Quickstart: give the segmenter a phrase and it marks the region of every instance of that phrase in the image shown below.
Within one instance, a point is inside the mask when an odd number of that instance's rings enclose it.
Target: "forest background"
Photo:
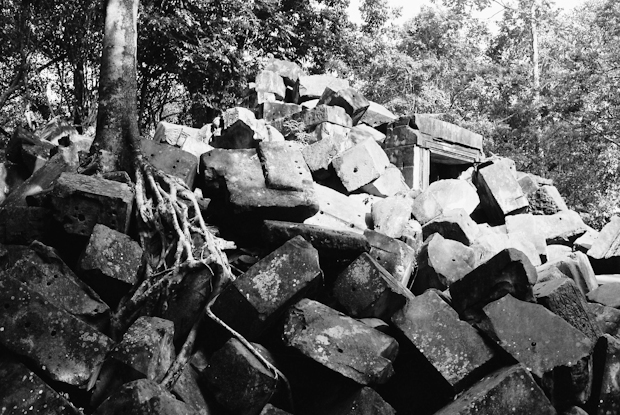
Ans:
[[[521,170],[552,178],[570,207],[580,213],[589,225],[599,228],[620,212],[620,6],[616,0],[589,0],[565,13],[550,0],[434,0],[401,24],[400,11],[389,7],[386,0],[361,0],[359,23],[352,23],[348,16],[349,0],[141,0],[138,27],[138,110],[141,135],[152,135],[159,120],[199,127],[211,121],[222,110],[245,103],[255,76],[271,57],[296,61],[310,73],[328,73],[347,79],[369,99],[381,103],[398,115],[428,113],[483,134],[485,153],[511,157]],[[105,3],[88,0],[1,0],[0,21],[0,140],[8,140],[17,125],[26,125],[25,113],[33,115],[40,125],[55,117],[68,117],[81,131],[94,134]],[[491,7],[500,10],[492,22],[479,16]]]

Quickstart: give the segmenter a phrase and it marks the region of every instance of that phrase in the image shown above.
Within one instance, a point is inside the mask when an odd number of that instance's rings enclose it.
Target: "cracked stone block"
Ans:
[[[6,254],[8,261],[6,270],[7,274],[25,284],[31,289],[39,293],[52,303],[102,332],[107,328],[110,317],[110,308],[101,299],[93,289],[80,280],[52,248],[35,241],[28,247],[6,247],[11,251]]]
[[[479,235],[479,231],[477,225],[463,209],[459,208],[453,210],[445,211],[439,216],[424,224],[422,228],[424,240],[434,233],[439,233],[445,238],[457,241],[467,246],[471,245]]]
[[[511,215],[506,218],[506,228],[509,235],[520,235],[524,237],[532,243],[536,249],[537,254],[540,256],[547,256],[547,245],[545,235],[538,226],[538,223],[534,215],[528,214],[520,214],[516,215]]]
[[[351,192],[360,188],[370,183],[381,176],[390,164],[388,157],[378,144],[371,140],[366,140],[345,151],[332,160],[332,164],[338,176],[347,190]]]
[[[458,281],[473,270],[475,267],[475,254],[474,250],[459,242],[445,238],[438,233],[435,233],[428,238],[422,246],[421,250],[418,256],[418,270],[413,285],[412,290],[414,294],[420,294],[430,288],[435,288],[442,291],[451,286],[453,282]]]
[[[370,104],[368,100],[357,90],[351,87],[334,90],[327,86],[319,100],[319,105],[324,104],[330,106],[336,106],[344,108],[347,113],[352,119],[353,125],[357,124],[363,116]]]
[[[80,277],[88,284],[110,305],[116,306],[120,300],[139,280],[143,263],[143,251],[139,244],[127,235],[100,224],[96,224],[87,245],[79,260],[78,265]]]
[[[169,145],[177,147],[184,151],[193,155],[198,159],[201,155],[214,148],[207,143],[211,137],[210,129],[205,129],[211,125],[206,126],[201,129],[184,126],[160,121],[155,131],[153,139],[154,142],[165,143]]]
[[[586,402],[590,395],[592,384],[592,368],[591,355],[595,346],[590,338],[567,322],[541,305],[518,300],[509,294],[500,299],[490,303],[484,307],[484,312],[490,321],[483,330],[518,361],[524,364],[533,374],[542,379],[542,384],[548,389],[555,403],[570,404],[581,404]]]
[[[554,261],[548,262],[537,268],[538,272],[542,273],[551,268],[556,268],[565,275],[573,280],[584,294],[585,295],[599,286],[592,266],[587,256],[581,252],[573,252],[567,257]]]
[[[149,139],[141,139],[141,148],[145,158],[149,162],[156,168],[181,180],[191,189],[193,186],[198,170],[198,156],[166,143],[159,143]]]
[[[327,413],[327,415],[361,415],[365,414],[378,415],[395,415],[396,411],[373,389],[369,387],[364,387],[355,391],[355,392],[344,397],[331,408]]]
[[[444,301],[438,291],[431,289],[413,299],[409,299],[405,307],[396,313],[392,318],[392,323],[412,342],[415,347],[433,366],[457,393],[475,381],[475,377],[479,375],[494,357],[495,353],[485,342],[477,330],[467,323],[460,320],[458,315],[454,309]]]
[[[284,118],[288,116],[302,112],[303,110],[302,106],[297,104],[280,102],[278,101],[269,101],[261,104],[258,110],[259,118],[264,119],[268,123],[278,119]]]
[[[411,218],[412,204],[411,198],[405,194],[401,194],[378,200],[372,206],[371,213],[375,231],[382,233],[393,238],[400,238],[405,227]]]
[[[360,123],[353,126],[350,133],[350,140],[355,144],[356,144],[367,139],[371,139],[381,144],[385,141],[386,135],[380,131],[366,124]]]
[[[315,192],[318,199],[319,210],[315,215],[304,220],[304,224],[320,226],[330,229],[341,230],[346,230],[362,234],[368,227],[366,220],[366,216],[370,214],[370,209],[363,203],[351,197],[325,186],[315,183],[314,186]]]
[[[404,286],[408,286],[414,268],[416,264],[416,251],[411,247],[405,243],[397,239],[391,238],[385,235],[375,231],[368,230],[363,233],[371,244],[370,256],[380,264],[384,268],[399,282]]]
[[[304,189],[313,183],[311,173],[306,164],[303,156],[301,152],[301,146],[294,142],[263,142],[259,144],[257,152],[262,167],[266,185],[269,189],[300,191],[304,191]]]
[[[90,236],[95,225],[101,224],[123,233],[128,232],[133,207],[134,193],[133,189],[126,184],[97,177],[71,173],[62,173],[55,183],[54,187],[46,196],[56,221],[61,224],[66,233],[84,236]]]
[[[258,262],[226,288],[217,298],[211,308],[213,312],[226,323],[246,337],[254,339],[276,319],[286,308],[322,282],[322,272],[319,266],[318,251],[301,236],[296,236]]]
[[[303,299],[288,309],[286,316],[282,338],[287,346],[295,348],[301,353],[334,371],[363,385],[384,383],[393,375],[394,371],[392,364],[398,352],[398,343],[391,337],[322,304],[308,299]]]
[[[169,415],[196,415],[197,413],[188,405],[178,400],[168,391],[153,381],[146,379],[139,379],[125,384],[115,393],[104,401],[95,411],[93,415],[116,415],[121,413],[130,414]]]
[[[535,215],[537,226],[540,231],[544,236],[548,245],[555,244],[563,244],[571,246],[576,239],[585,233],[589,229],[577,212],[569,210],[567,211],[562,211],[552,215]]]
[[[609,282],[611,283],[602,284],[597,288],[587,293],[587,297],[590,302],[595,302],[603,305],[609,307],[616,308],[620,308],[620,282]]]
[[[466,391],[453,402],[439,411],[434,415],[490,415],[514,413],[521,414],[555,415],[556,411],[528,371],[523,365],[516,365],[500,369],[487,376],[471,388]]]
[[[352,127],[352,122],[350,117],[343,108],[324,105],[317,105],[317,106],[306,111],[293,116],[293,119],[300,119],[303,123],[306,130],[310,130],[319,125],[326,122],[348,128]]]
[[[213,354],[201,376],[219,403],[233,414],[246,415],[258,414],[270,399],[277,389],[278,380],[270,370],[236,338],[232,338],[220,349]]]
[[[458,209],[464,209],[467,215],[471,215],[476,208],[480,204],[480,200],[475,188],[464,180],[452,179],[434,181],[430,186],[414,199],[413,210],[413,216],[423,225],[447,211]]]
[[[299,75],[299,92],[300,98],[304,101],[320,98],[327,87],[328,87],[334,90],[338,90],[349,87],[349,81],[326,75]]]
[[[603,228],[593,242],[592,247],[588,250],[587,255],[594,260],[593,265],[598,274],[616,273],[620,266],[620,216],[614,216]]]
[[[8,356],[0,356],[0,376],[3,386],[0,396],[0,413],[4,414],[43,415],[54,415],[58,414],[75,415],[83,414],[72,403],[45,383],[42,379],[17,360]]]
[[[537,273],[527,257],[521,252],[514,249],[503,250],[486,262],[478,266],[459,280],[453,282],[449,289],[452,299],[452,306],[463,316],[472,317],[487,304],[500,298],[508,293],[521,300],[535,302],[532,287],[537,281]]]
[[[360,120],[360,123],[364,123],[372,127],[375,127],[395,121],[397,118],[394,114],[383,106],[373,101],[369,101],[369,106],[368,108]]]
[[[598,326],[601,332],[607,334],[620,338],[620,310],[612,307],[608,307],[597,303],[587,303],[587,307],[588,311]]]
[[[394,313],[405,305],[407,299],[413,297],[409,291],[403,285],[398,282],[380,265],[368,253],[363,253],[348,266],[336,279],[333,290],[334,297],[344,308],[348,315],[359,318],[374,317],[387,321]]]
[[[103,361],[106,354],[113,346],[113,341],[92,327],[51,303],[46,297],[6,274],[0,274],[0,304],[2,308],[0,315],[0,344],[7,349],[30,360],[38,368],[55,380],[79,387],[85,387],[93,373]]]
[[[604,368],[602,375],[602,381],[601,390],[598,399],[597,415],[607,415],[618,414],[620,411],[620,339],[608,335],[604,335],[607,344]]]
[[[491,221],[497,224],[503,224],[507,215],[521,213],[529,206],[528,201],[515,177],[507,166],[503,163],[494,162],[490,164],[482,166],[473,177],[477,189],[480,196],[482,206]]]
[[[258,92],[263,92],[272,93],[276,95],[276,99],[283,100],[286,95],[286,86],[283,79],[277,72],[266,70],[264,70],[257,75],[255,81],[255,90]]]
[[[366,185],[362,186],[361,190],[369,194],[380,197],[388,197],[393,196],[399,193],[406,193],[410,191],[409,187],[406,183],[402,173],[397,167],[392,164],[390,164],[381,176],[370,183]]]

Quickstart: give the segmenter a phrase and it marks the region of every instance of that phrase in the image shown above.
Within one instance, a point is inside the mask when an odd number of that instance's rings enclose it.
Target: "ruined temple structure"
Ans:
[[[131,312],[119,313],[141,286],[149,265],[136,228],[136,187],[123,171],[101,177],[78,172],[78,152],[87,152],[91,141],[74,133],[66,140],[17,131],[6,149],[5,172],[25,172],[13,185],[0,208],[0,414],[21,414],[384,415],[565,414],[613,415],[620,412],[620,218],[614,218],[600,231],[594,230],[566,205],[551,181],[516,169],[513,160],[483,154],[483,136],[424,113],[397,117],[381,105],[369,101],[345,80],[326,75],[307,75],[294,63],[272,59],[258,75],[244,106],[226,109],[218,120],[199,129],[162,122],[152,137],[142,139],[142,153],[154,167],[177,178],[193,191],[206,221],[223,242],[235,278],[215,292],[212,268],[198,268],[164,286]],[[193,348],[181,347],[195,334]],[[181,374],[172,382],[169,373]]]

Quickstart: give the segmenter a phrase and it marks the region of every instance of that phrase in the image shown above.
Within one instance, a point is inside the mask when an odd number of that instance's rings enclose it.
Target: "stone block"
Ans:
[[[569,210],[565,202],[556,187],[551,185],[543,185],[534,192],[527,195],[530,207],[530,212],[540,215],[551,215],[563,211]]]
[[[536,283],[537,277],[536,270],[531,264],[528,258],[521,252],[514,249],[503,250],[486,262],[478,266],[462,278],[452,283],[450,287],[450,292],[452,299],[452,305],[462,316],[471,317],[489,303],[509,293],[521,300],[535,302],[532,287]]]
[[[535,215],[536,222],[538,227],[545,237],[547,244],[563,244],[571,246],[574,241],[588,230],[588,228],[583,221],[577,212],[569,210],[567,211],[562,211],[552,215]]]
[[[563,245],[556,245],[555,244],[547,246],[547,261],[551,262],[563,259],[568,257],[572,254],[573,250],[571,247]],[[541,264],[535,265],[537,266]]]
[[[286,86],[283,79],[277,72],[266,70],[264,70],[257,75],[255,79],[255,90],[258,92],[263,92],[272,93],[276,95],[276,99],[283,100],[286,95]]]
[[[442,291],[451,286],[453,282],[457,281],[462,278],[473,270],[475,266],[475,254],[474,250],[457,241],[446,239],[438,233],[430,236],[425,242],[418,256],[418,269],[417,274],[413,283],[412,292],[415,294],[420,294],[430,288],[435,288]]]
[[[594,242],[597,239],[600,232],[593,229],[588,229],[585,233],[574,241],[573,246],[574,249],[581,252],[587,253],[589,249],[591,249]]]
[[[28,248],[22,247],[8,247],[10,251],[6,255],[8,261],[6,273],[25,284],[31,289],[45,297],[48,301],[102,332],[106,330],[110,319],[110,309],[92,289],[77,277],[52,248],[35,241]]]
[[[550,268],[556,268],[574,281],[583,293],[586,294],[598,287],[598,283],[594,272],[587,256],[580,252],[574,252],[565,258],[554,261],[548,262],[537,268],[539,273],[544,272]]]
[[[344,308],[349,316],[361,318],[374,317],[388,321],[395,312],[404,306],[408,298],[413,298],[410,292],[380,265],[368,253],[363,253],[355,260],[337,277],[333,289],[333,296]]]
[[[320,303],[307,299],[303,299],[291,307],[287,313],[282,337],[286,345],[294,348],[306,356],[352,380],[364,385],[385,383],[394,373],[392,364],[398,352],[398,343],[392,338]]]
[[[321,140],[310,144],[306,146],[301,150],[304,160],[312,174],[319,179],[329,177],[330,173],[328,171],[330,165],[332,161],[340,152],[341,145],[329,136]]]
[[[536,192],[539,188],[537,182],[529,174],[525,174],[519,178],[518,177],[518,182],[524,194],[528,197]]]
[[[304,224],[320,226],[330,229],[342,230],[346,230],[359,233],[363,233],[368,228],[366,216],[370,216],[370,208],[363,203],[351,197],[325,186],[315,183],[314,186],[315,193],[318,200],[319,210],[317,214],[305,220]]]
[[[399,282],[404,286],[409,286],[411,276],[416,264],[416,251],[404,242],[387,236],[378,232],[368,230],[363,233],[371,244],[370,256],[380,264],[384,268]]]
[[[47,141],[35,138],[31,143],[26,142],[22,142],[21,149],[21,161],[27,170],[29,176],[42,167],[51,157],[52,150],[57,146]]]
[[[356,144],[367,139],[371,139],[381,144],[385,141],[386,135],[378,130],[366,124],[361,124],[357,123],[351,130],[350,135],[350,140],[355,144]]]
[[[552,401],[564,404],[581,404],[586,402],[590,394],[592,383],[592,375],[591,354],[595,345],[589,337],[541,305],[531,303],[519,300],[509,294],[483,307],[490,323],[482,329],[518,361],[523,364],[535,375],[540,378],[552,394]],[[555,387],[562,384],[563,388]]]
[[[438,291],[431,289],[420,295],[408,300],[407,305],[392,317],[392,322],[433,366],[456,393],[473,383],[494,357],[494,352],[485,342],[479,333],[469,324],[460,320],[458,314],[444,300]]]
[[[505,413],[549,415],[555,415],[556,411],[540,388],[525,367],[521,364],[500,369],[489,375],[461,395],[453,402],[439,411],[434,415],[493,415]]]
[[[538,266],[542,263],[541,258],[530,238],[529,235],[521,232],[509,234],[504,232],[494,232],[498,227],[492,227],[488,228],[483,226],[478,226],[481,231],[481,236],[477,237],[475,241],[470,247],[476,252],[476,265],[485,262],[502,250],[512,248],[520,251],[527,256],[533,266]]]
[[[240,107],[234,107],[226,110],[222,115],[222,135],[212,141],[212,145],[217,148],[234,149],[240,149],[255,148],[258,142],[259,138],[256,133],[256,118],[253,112],[248,109]]]
[[[598,325],[599,329],[602,333],[611,335],[620,338],[620,310],[615,308],[596,303],[586,303],[587,309],[596,324]]]
[[[598,270],[600,274],[607,273],[616,273],[620,267],[620,216],[614,216],[602,229],[592,244],[592,247],[588,250],[587,255],[594,260],[593,267]]]
[[[268,123],[278,119],[284,118],[288,116],[302,112],[303,108],[299,105],[291,103],[286,103],[277,101],[275,102],[265,102],[260,105],[258,110],[259,118],[264,119]]]
[[[26,358],[54,380],[85,388],[93,373],[103,361],[106,354],[113,346],[113,341],[87,324],[54,305],[45,297],[19,281],[5,274],[0,274],[0,302],[4,311],[0,314],[0,345],[13,352]]]
[[[177,177],[187,185],[191,189],[194,183],[198,169],[198,159],[195,155],[176,147],[163,143],[156,142],[153,140],[141,139],[141,149],[146,160],[156,168],[172,176]]]
[[[42,207],[30,206],[8,206],[0,209],[0,243],[9,244],[27,245],[36,240],[45,243],[50,243],[53,237],[54,224],[51,210]]]
[[[112,229],[104,225],[96,224],[87,245],[78,262],[80,277],[86,282],[110,305],[116,306],[120,300],[140,279],[143,265],[143,251],[138,243],[125,234]]]
[[[298,81],[299,77],[303,75],[303,71],[301,67],[294,62],[272,58],[269,61],[265,67],[265,70],[272,71],[277,73],[289,83],[290,82],[294,83]]]
[[[521,213],[529,206],[528,201],[514,176],[506,165],[502,163],[491,163],[481,167],[473,177],[477,189],[480,196],[482,206],[489,219],[495,224],[503,224],[507,215]]]
[[[533,290],[537,302],[562,318],[576,328],[589,337],[594,345],[601,334],[599,327],[592,318],[588,310],[586,299],[584,295],[579,289],[572,279],[565,277],[558,279],[536,284]]]
[[[290,413],[274,406],[268,403],[262,410],[259,415],[291,415]]]
[[[276,390],[278,381],[274,375],[255,355],[236,339],[232,338],[220,349],[213,354],[206,369],[202,372],[201,376],[219,403],[231,413],[242,415],[251,415],[258,414],[267,403]]]
[[[471,215],[480,203],[476,189],[464,180],[450,179],[434,181],[430,186],[414,199],[413,210],[413,216],[423,225],[447,211],[460,208],[464,210],[467,215]]]
[[[349,87],[349,83],[348,81],[327,75],[299,75],[299,94],[302,101],[320,98],[327,87],[333,90],[338,90]]]
[[[169,145],[177,147],[184,151],[194,155],[198,159],[202,154],[214,148],[207,143],[211,137],[210,133],[203,129],[193,128],[161,121],[158,124],[154,134],[153,141],[160,143],[166,143]]]
[[[595,302],[607,306],[607,307],[620,308],[620,282],[609,282],[611,283],[602,284],[597,288],[587,293],[587,297],[590,302]]]
[[[263,142],[259,144],[257,153],[262,167],[266,186],[271,189],[283,190],[302,191],[314,182],[301,152],[301,147],[298,143],[290,142]]]
[[[320,124],[327,122],[347,128],[352,128],[352,121],[350,117],[343,108],[324,105],[317,105],[317,106],[302,113],[293,115],[292,118],[301,120],[304,124],[306,130],[311,130]]]
[[[364,387],[344,397],[343,397],[341,401],[336,403],[333,407],[326,415],[361,415],[365,414],[372,415],[395,415],[396,411],[373,389],[369,387]]]
[[[401,194],[376,201],[372,206],[371,212],[374,228],[378,232],[382,233],[390,237],[399,238],[402,236],[404,228],[411,218],[412,206],[412,199],[406,194]]]
[[[376,142],[368,140],[358,144],[339,155],[331,162],[338,176],[349,193],[356,190],[380,177],[384,172],[390,163],[386,154]]]
[[[217,298],[211,308],[213,312],[226,323],[246,337],[254,339],[274,321],[286,308],[322,282],[322,272],[319,266],[317,250],[301,236],[296,236],[258,262],[226,288]]]
[[[132,414],[165,415],[196,415],[197,413],[188,405],[178,400],[168,391],[156,383],[147,379],[139,379],[125,384],[115,393],[103,402],[95,411],[93,415],[116,415],[121,413]]]
[[[439,233],[445,238],[457,241],[469,246],[475,241],[479,234],[478,228],[475,222],[467,214],[465,210],[459,208],[453,210],[445,211],[439,216],[423,225],[422,229],[424,240],[434,233]]]
[[[596,415],[610,415],[620,413],[620,339],[607,335],[604,336],[607,344],[605,356],[605,362],[602,377],[602,381],[600,393],[598,397],[598,405]]]
[[[415,114],[413,121],[415,125],[413,126],[420,131],[433,137],[439,138],[445,141],[467,147],[482,150],[482,144],[483,140],[482,135],[473,132],[466,129],[431,116],[419,114]]]
[[[538,255],[546,257],[547,255],[547,247],[545,234],[543,234],[538,226],[538,222],[534,215],[528,214],[520,214],[516,215],[509,215],[505,220],[507,231],[509,235],[520,235],[531,242],[534,246]]]
[[[360,123],[364,123],[372,127],[376,127],[385,124],[395,121],[397,118],[394,114],[383,106],[373,101],[369,101],[369,106],[368,108],[360,120]]]
[[[315,126],[313,133],[317,141],[321,141],[327,139],[331,139],[335,144],[337,146],[338,152],[342,152],[353,146],[353,144],[349,138],[351,128],[330,122],[321,122]]]
[[[399,193],[407,193],[410,189],[406,183],[401,171],[397,167],[392,164],[390,164],[380,176],[369,184],[362,186],[361,190],[369,194],[380,197],[388,197],[393,196]]]
[[[337,106],[344,108],[346,112],[351,118],[354,126],[358,123],[370,105],[369,101],[357,90],[351,87],[339,89],[333,89],[329,87],[326,87],[319,100],[319,105]]]
[[[0,395],[0,413],[4,414],[43,415],[54,415],[58,414],[69,415],[77,415],[82,414],[72,403],[45,383],[42,379],[17,360],[9,356],[0,356],[0,376],[3,386]]]
[[[46,196],[51,210],[56,221],[61,224],[65,232],[76,235],[90,236],[95,225],[99,223],[123,233],[128,232],[133,206],[134,192],[132,188],[126,184],[91,176],[69,173],[62,173],[55,183],[54,187]]]

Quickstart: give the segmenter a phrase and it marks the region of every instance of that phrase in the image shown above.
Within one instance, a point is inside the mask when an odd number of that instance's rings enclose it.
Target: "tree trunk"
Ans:
[[[540,99],[540,83],[539,60],[538,33],[538,21],[537,23],[538,6],[536,0],[532,2],[530,21],[531,39],[531,55],[534,101],[535,105],[538,107]]]
[[[97,170],[102,173],[120,170],[131,172],[131,160],[130,141],[139,136],[137,109],[137,74],[136,67],[137,45],[137,14],[139,0],[107,0],[104,37],[101,64],[98,111],[96,136],[93,145],[92,154],[96,157],[98,165]]]

